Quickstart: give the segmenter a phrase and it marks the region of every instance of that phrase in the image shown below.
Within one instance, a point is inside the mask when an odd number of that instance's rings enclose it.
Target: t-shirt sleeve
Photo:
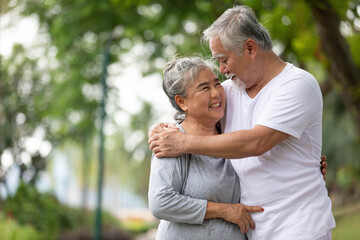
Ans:
[[[225,103],[226,101],[226,106],[223,118],[220,121],[221,133],[224,133],[225,128],[227,120],[226,120],[228,115],[228,111],[231,111],[232,107],[231,97],[232,93],[231,90],[232,84],[231,80],[227,80],[223,82],[222,81],[222,85],[224,89],[226,98]]]
[[[298,139],[300,138],[306,127],[310,125],[315,118],[322,114],[322,96],[316,79],[303,79],[299,78],[286,82],[285,84],[281,85],[270,95],[265,107],[259,118],[256,122],[256,124],[265,126],[288,134]]]
[[[188,223],[189,224],[202,224],[205,216],[207,205],[207,200],[199,199],[195,199],[180,193],[185,179],[184,173],[184,163],[183,159],[175,158],[164,158],[158,159],[153,155],[151,163],[151,167],[148,197],[150,210],[155,217],[159,219],[163,219],[168,221]]]

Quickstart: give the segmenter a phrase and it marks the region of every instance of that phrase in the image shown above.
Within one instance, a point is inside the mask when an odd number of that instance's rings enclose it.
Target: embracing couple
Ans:
[[[175,118],[177,122],[176,126],[163,123],[154,125],[149,131],[149,140],[150,148],[153,152],[149,188],[149,207],[155,217],[161,219],[157,234],[157,239],[201,239],[306,240],[329,240],[335,223],[331,208],[331,201],[326,190],[322,167],[320,162],[322,142],[322,96],[317,80],[309,73],[281,60],[272,50],[272,43],[269,33],[258,21],[252,9],[246,6],[236,6],[227,10],[208,28],[203,33],[203,39],[209,43],[212,55],[219,63],[219,71],[229,79],[221,84],[216,76],[217,68],[212,61],[196,57],[175,58],[166,65],[163,71],[163,89],[176,111]]]

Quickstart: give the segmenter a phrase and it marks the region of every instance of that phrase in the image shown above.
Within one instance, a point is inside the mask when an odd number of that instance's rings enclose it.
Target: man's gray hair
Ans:
[[[172,106],[175,108],[176,112],[174,116],[175,120],[180,122],[185,119],[185,114],[183,110],[178,106],[175,100],[175,96],[178,95],[184,98],[187,96],[187,90],[195,81],[200,71],[204,69],[209,69],[213,71],[213,72],[217,71],[217,67],[212,60],[206,60],[199,57],[188,57],[180,58],[174,57],[174,59],[167,63],[163,70],[163,81],[162,86],[165,93],[168,97]]]
[[[272,43],[270,35],[266,28],[261,25],[258,21],[253,10],[247,6],[234,6],[234,7],[225,11],[210,27],[203,31],[202,41],[208,42],[213,39],[219,37],[225,49],[233,52],[240,56],[242,55],[242,50],[245,42],[250,38],[254,40],[263,50],[272,50]]]

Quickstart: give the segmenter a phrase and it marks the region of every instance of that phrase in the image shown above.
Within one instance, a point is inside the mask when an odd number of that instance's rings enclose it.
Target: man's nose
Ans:
[[[228,71],[226,67],[223,63],[220,63],[220,73],[223,74],[227,73]]]

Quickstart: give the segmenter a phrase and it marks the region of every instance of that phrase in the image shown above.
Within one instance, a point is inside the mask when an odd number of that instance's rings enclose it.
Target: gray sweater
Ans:
[[[238,178],[229,160],[221,159],[217,159],[207,156],[186,154],[175,158],[166,158],[158,159],[153,155],[152,159],[148,197],[150,210],[155,217],[161,220],[158,227],[157,240],[183,240],[188,239],[195,240],[200,239],[213,240],[222,240],[245,239],[245,236],[241,232],[239,227],[235,224],[227,222],[221,219],[214,219],[204,220],[207,206],[207,200],[214,202],[225,203],[239,203],[240,197],[240,190]]]

